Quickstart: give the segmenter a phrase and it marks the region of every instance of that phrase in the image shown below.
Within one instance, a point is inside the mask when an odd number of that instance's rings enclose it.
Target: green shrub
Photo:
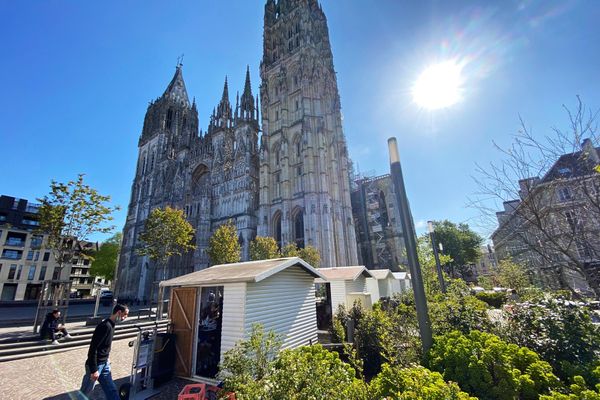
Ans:
[[[384,364],[381,373],[370,382],[369,389],[369,399],[382,399],[386,398],[398,400],[475,400],[477,399],[466,393],[461,391],[460,387],[455,383],[448,383],[444,381],[441,374],[429,370],[421,366],[403,369]]]
[[[595,391],[587,389],[586,383],[583,377],[579,376],[575,376],[573,379],[574,384],[571,384],[569,388],[571,392],[570,394],[565,394],[553,391],[550,395],[544,395],[540,396],[540,400],[600,400],[600,384],[596,386],[596,390]],[[600,373],[600,367],[599,370]]]
[[[496,308],[501,308],[505,304],[507,300],[507,296],[505,292],[480,292],[476,294],[476,298],[486,303],[491,307]]]
[[[560,381],[552,372],[552,367],[547,363],[541,360],[536,353],[526,348],[504,342],[498,336],[473,330],[466,336],[456,331],[436,338],[433,346],[428,355],[428,364],[431,369],[442,373],[445,379],[457,382],[462,389],[483,400],[512,400],[517,399],[532,400],[558,386]]]
[[[366,392],[367,388],[363,381],[356,378],[354,369],[340,359],[337,353],[327,351],[320,345],[313,345],[291,350],[283,350],[273,365],[273,370],[268,379],[269,389],[267,399],[275,399],[304,400],[321,399],[354,399],[359,400],[366,399]]]
[[[449,292],[445,295],[438,295],[433,300],[428,302],[429,308],[430,318],[434,335],[441,335],[456,330],[466,334],[473,330],[487,331],[491,330],[492,325],[487,312],[488,308],[486,304],[473,296],[459,292]]]
[[[502,330],[501,335],[506,341],[530,348],[551,364],[561,379],[567,383],[572,376],[580,375],[592,386],[600,381],[592,372],[600,363],[598,356],[600,352],[600,330],[592,323],[588,309],[560,299],[551,299],[530,303],[522,303],[513,305],[506,310],[507,322]]]

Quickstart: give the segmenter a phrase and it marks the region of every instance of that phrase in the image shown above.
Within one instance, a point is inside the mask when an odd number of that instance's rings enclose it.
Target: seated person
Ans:
[[[58,339],[61,333],[65,339],[69,340],[73,337],[67,331],[65,326],[59,323],[59,319],[61,314],[58,309],[54,309],[53,311],[47,314],[45,319],[40,330],[40,336],[42,340],[46,339],[51,340],[53,345],[59,345]]]

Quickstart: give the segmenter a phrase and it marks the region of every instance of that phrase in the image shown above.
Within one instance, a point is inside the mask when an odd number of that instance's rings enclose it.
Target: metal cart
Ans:
[[[154,353],[161,350],[156,348],[157,344],[157,326],[147,329],[138,328],[137,338],[133,341],[129,342],[129,346],[134,348],[134,353],[132,367],[130,377],[130,381],[120,386],[119,391],[119,395],[122,400],[146,400],[160,393],[160,390],[154,388],[154,380],[152,377],[152,372]]]

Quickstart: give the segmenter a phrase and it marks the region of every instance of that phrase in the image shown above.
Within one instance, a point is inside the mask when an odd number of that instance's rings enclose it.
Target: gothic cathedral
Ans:
[[[230,103],[226,79],[222,98],[213,112],[206,132],[200,131],[195,101],[190,102],[184,82],[181,64],[177,66],[174,77],[161,97],[150,103],[145,118],[139,145],[138,160],[124,232],[117,286],[118,297],[146,299],[153,297],[156,281],[209,267],[207,249],[210,236],[218,226],[230,220],[234,221],[242,248],[242,259],[248,260],[250,241],[258,235],[274,237],[279,244],[295,243],[299,246],[312,245],[320,251],[322,267],[357,265],[357,245],[350,201],[349,159],[341,122],[340,103],[326,19],[317,0],[266,0],[264,21],[264,49],[260,72],[262,83],[260,87],[261,113],[259,122],[258,98],[253,97],[248,68],[244,89],[233,108]],[[195,229],[196,251],[184,256],[171,258],[167,277],[147,259],[136,254],[137,240],[151,209],[168,205],[182,209]],[[258,144],[261,125],[260,149]]]

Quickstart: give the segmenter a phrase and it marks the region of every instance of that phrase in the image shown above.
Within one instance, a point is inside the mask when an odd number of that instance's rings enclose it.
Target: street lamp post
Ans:
[[[432,333],[423,283],[420,265],[418,259],[416,237],[414,225],[410,211],[406,194],[403,178],[396,138],[393,137],[388,139],[388,145],[390,156],[390,169],[395,189],[396,199],[399,206],[400,216],[406,250],[411,277],[421,340],[425,355],[431,347],[433,342]]]
[[[438,248],[436,245],[434,229],[433,222],[428,220],[428,229],[431,242],[436,265],[436,268],[439,282],[442,293],[446,293],[446,287],[442,271],[439,255]]]

